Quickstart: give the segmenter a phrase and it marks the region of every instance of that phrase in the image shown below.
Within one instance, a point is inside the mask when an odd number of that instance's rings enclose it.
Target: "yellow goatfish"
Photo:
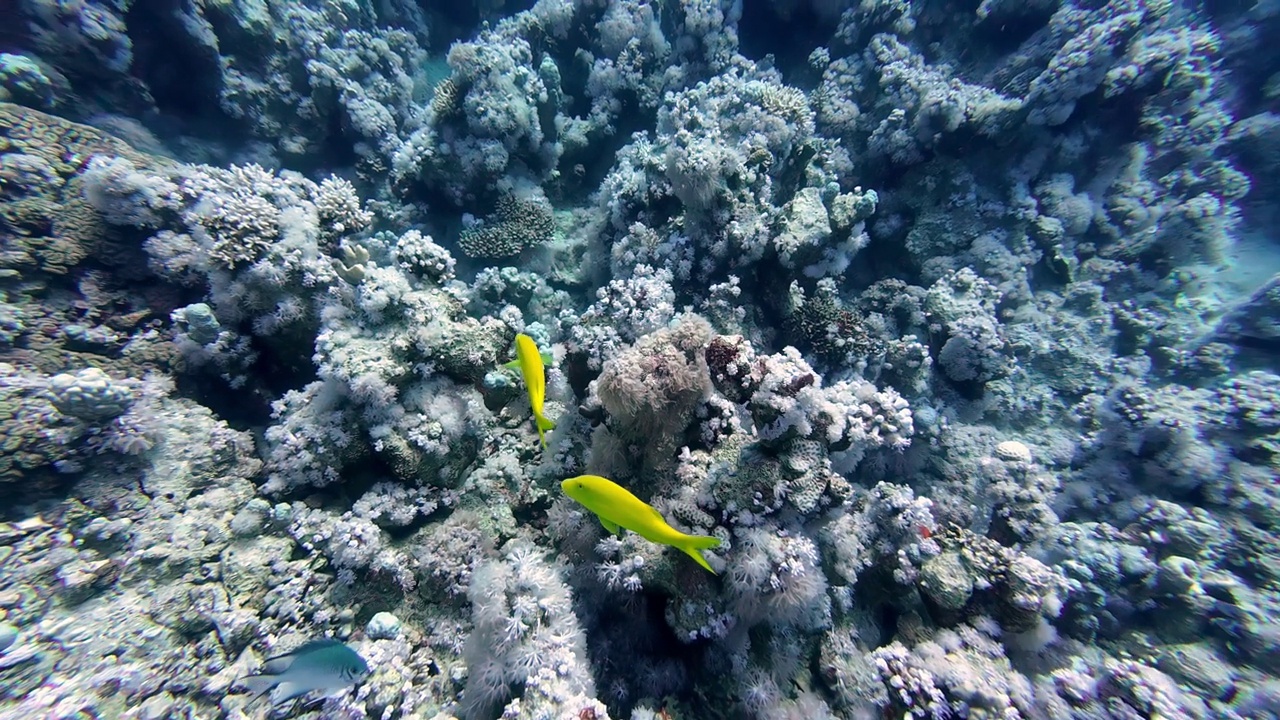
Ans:
[[[603,477],[592,475],[582,475],[562,481],[562,492],[598,516],[603,526],[612,533],[618,533],[620,528],[625,528],[652,542],[672,546],[686,553],[709,572],[716,573],[699,551],[720,546],[721,541],[716,537],[688,535],[670,526],[658,511],[621,486]]]
[[[528,393],[532,410],[540,441],[543,448],[547,447],[545,432],[555,428],[555,423],[543,415],[546,387],[544,365],[552,362],[552,356],[548,353],[540,353],[533,339],[528,335],[521,333],[515,337],[515,347],[517,359],[506,364],[506,367],[520,370]]]

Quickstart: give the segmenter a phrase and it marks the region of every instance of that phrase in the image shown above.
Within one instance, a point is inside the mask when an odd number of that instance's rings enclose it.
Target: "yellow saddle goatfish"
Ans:
[[[540,441],[543,448],[547,447],[545,432],[555,429],[555,423],[543,415],[546,388],[545,365],[553,361],[550,353],[540,353],[533,339],[522,332],[515,337],[515,347],[517,359],[506,364],[507,367],[520,370],[527,390]]]
[[[583,475],[562,481],[562,492],[598,516],[603,526],[612,533],[618,533],[620,528],[625,528],[652,542],[671,546],[683,551],[708,571],[716,574],[700,551],[720,546],[721,541],[716,537],[688,535],[670,526],[658,511],[621,486],[601,476]]]

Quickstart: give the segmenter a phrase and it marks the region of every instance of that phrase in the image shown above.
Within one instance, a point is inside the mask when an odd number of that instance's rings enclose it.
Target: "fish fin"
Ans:
[[[546,450],[548,446],[545,433],[556,428],[555,423],[544,416],[539,412],[534,412],[535,423],[542,448]]]
[[[278,676],[274,675],[250,675],[239,679],[238,684],[248,690],[250,694],[256,697],[262,695],[271,690],[275,687],[278,681]]]
[[[612,534],[619,534],[621,531],[619,526],[615,523],[600,516],[600,523]]]
[[[520,362],[518,358],[509,362],[502,364],[501,367],[505,369],[520,370]]]
[[[345,646],[343,642],[333,638],[323,637],[305,642],[286,653],[274,656],[270,659],[274,659],[297,655],[302,655],[313,651],[331,648],[337,646]]]
[[[684,552],[692,558],[700,565],[714,575],[718,575],[710,565],[700,551],[707,549],[719,547],[721,543],[720,539],[712,536],[687,536],[678,547]]]
[[[321,695],[322,698],[336,698],[341,696],[348,692],[350,686],[344,684],[336,687],[327,689]]]
[[[273,705],[279,705],[309,692],[306,686],[287,681],[279,683],[271,693],[270,698]]]
[[[541,359],[545,367],[553,365],[554,361],[554,357],[553,353],[544,351],[539,353]]]
[[[296,656],[292,654],[286,654],[278,656],[267,658],[258,669],[259,674],[267,676],[280,676],[287,672],[292,665],[296,661]]]

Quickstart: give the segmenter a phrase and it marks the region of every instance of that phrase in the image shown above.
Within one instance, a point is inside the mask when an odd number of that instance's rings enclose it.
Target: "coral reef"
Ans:
[[[973,2],[656,0],[189,3],[17,0],[0,55],[0,555],[0,717],[651,720],[829,718],[1276,718],[1280,701],[1280,252],[1274,231],[1280,172],[1280,16],[1277,4],[1059,0]],[[269,658],[323,636],[344,641],[368,662],[370,677],[345,691],[269,706],[238,683]],[[561,493],[561,480],[598,473],[624,486],[678,531],[717,538],[704,570],[676,549],[606,526]],[[541,444],[511,344],[520,333],[545,352],[546,412],[557,424]]]

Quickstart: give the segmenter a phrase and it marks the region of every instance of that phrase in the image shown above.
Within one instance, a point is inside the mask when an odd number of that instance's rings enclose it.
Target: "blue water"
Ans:
[[[0,718],[672,719],[1280,718],[1280,246],[1280,7],[1277,3],[1096,0],[543,0],[539,2],[15,0],[0,13]]]

